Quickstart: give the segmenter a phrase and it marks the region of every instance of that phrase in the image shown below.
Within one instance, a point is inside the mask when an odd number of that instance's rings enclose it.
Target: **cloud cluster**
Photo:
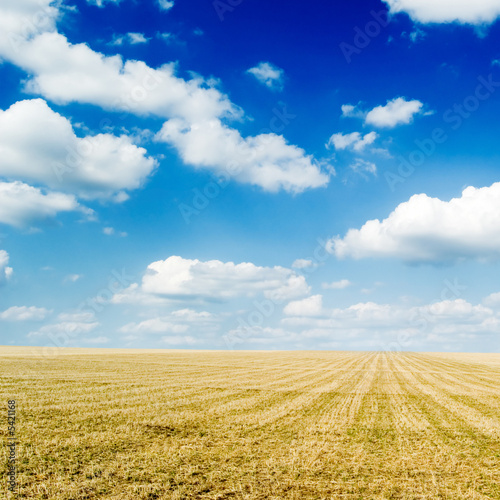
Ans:
[[[50,109],[46,102],[41,99],[18,101],[5,111],[0,110],[0,176],[10,180],[23,180],[27,182],[42,184],[50,188],[73,193],[85,199],[100,198],[123,199],[124,192],[141,187],[157,165],[156,160],[146,155],[146,150],[135,145],[130,137],[124,135],[119,137],[109,134],[101,134],[81,138],[77,137],[69,120]]]
[[[381,349],[389,348],[391,339],[400,339],[400,349],[411,346],[421,346],[428,342],[453,344],[473,339],[480,335],[495,334],[500,324],[500,312],[480,304],[474,305],[461,298],[451,300],[445,300],[421,306],[405,306],[394,304],[380,304],[373,302],[360,303],[344,308],[325,309],[320,307],[312,308],[304,307],[302,311],[294,305],[294,309],[287,310],[288,316],[281,320],[281,324],[290,331],[295,331],[297,340],[301,339],[331,341],[358,338],[365,346],[369,345]],[[320,304],[319,297],[315,302]]]
[[[406,12],[413,20],[423,23],[446,23],[455,22],[474,25],[489,24],[495,21],[500,15],[500,4],[494,0],[477,0],[473,1],[465,0],[442,0],[438,1],[420,0],[384,0],[389,7],[391,13],[395,13]]]
[[[463,190],[461,197],[445,201],[422,194],[412,196],[407,202],[402,203],[385,219],[381,221],[377,219],[368,221],[359,229],[350,229],[344,237],[335,237],[329,241],[328,247],[339,258],[393,257],[409,262],[448,263],[463,259],[480,259],[487,260],[500,258],[500,183],[495,183],[489,187],[478,188],[468,187]]]
[[[196,76],[186,80],[176,75],[176,64],[170,63],[155,69],[140,61],[123,61],[120,56],[106,56],[95,51],[85,44],[71,44],[55,27],[58,11],[51,8],[49,20],[37,29],[26,32],[22,27],[22,17],[34,17],[41,7],[35,0],[23,0],[26,8],[24,13],[14,12],[18,24],[12,24],[16,33],[15,43],[0,39],[0,55],[26,71],[29,75],[25,83],[25,90],[60,104],[79,103],[96,105],[108,110],[127,112],[142,116],[153,115],[168,120],[158,138],[177,148],[184,161],[197,167],[206,168],[218,173],[222,171],[240,182],[253,184],[272,191],[283,189],[294,192],[326,185],[329,177],[322,172],[319,165],[300,148],[287,143],[283,137],[273,134],[262,134],[256,137],[242,137],[238,131],[221,121],[242,118],[242,111],[216,88],[217,81]],[[205,156],[203,149],[199,149],[200,141],[207,143],[215,137],[217,148],[223,152],[217,157],[211,147]],[[266,82],[276,82],[280,79],[270,69]],[[239,168],[234,172],[225,168],[228,161],[237,164]],[[160,1],[161,7],[170,9],[172,2]],[[49,0],[42,0],[43,8],[48,9]],[[208,134],[208,138],[200,137],[204,132]]]

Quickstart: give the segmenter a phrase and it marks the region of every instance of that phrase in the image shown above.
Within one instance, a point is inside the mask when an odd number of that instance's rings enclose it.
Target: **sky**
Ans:
[[[246,0],[0,0],[0,345],[44,346],[49,353],[64,347],[223,349],[301,349],[500,352],[500,177],[498,140],[500,105],[500,0],[364,0],[317,2]]]

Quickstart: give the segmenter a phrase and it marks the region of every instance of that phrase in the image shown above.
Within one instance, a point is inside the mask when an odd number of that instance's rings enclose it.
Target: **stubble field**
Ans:
[[[1,399],[5,417],[0,427],[2,442],[2,492],[7,498],[7,400],[16,399],[17,474],[18,498],[62,500],[93,499],[478,499],[500,498],[500,355],[421,354],[330,352],[217,352],[183,351],[62,350],[52,357],[38,358],[31,348],[0,348]]]

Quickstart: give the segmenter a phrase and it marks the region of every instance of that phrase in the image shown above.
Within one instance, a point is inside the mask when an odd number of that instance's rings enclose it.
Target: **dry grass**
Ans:
[[[0,348],[2,406],[12,397],[18,401],[19,498],[62,500],[79,499],[480,499],[500,497],[500,355],[395,354],[332,352],[228,352],[67,350],[40,363],[29,348]],[[2,477],[6,478],[6,451],[3,447]],[[6,438],[6,418],[0,428],[0,436]],[[5,479],[1,491],[7,495]]]

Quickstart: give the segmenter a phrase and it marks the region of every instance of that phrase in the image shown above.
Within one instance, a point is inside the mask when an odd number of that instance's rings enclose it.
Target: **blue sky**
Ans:
[[[266,2],[258,0],[183,1],[85,0],[76,1],[21,0],[0,10],[0,342],[5,345],[104,347],[223,349],[334,349],[498,352],[500,324],[500,192],[498,136],[500,105],[500,4],[485,0],[475,2],[404,0],[333,2],[309,6],[301,2]]]

